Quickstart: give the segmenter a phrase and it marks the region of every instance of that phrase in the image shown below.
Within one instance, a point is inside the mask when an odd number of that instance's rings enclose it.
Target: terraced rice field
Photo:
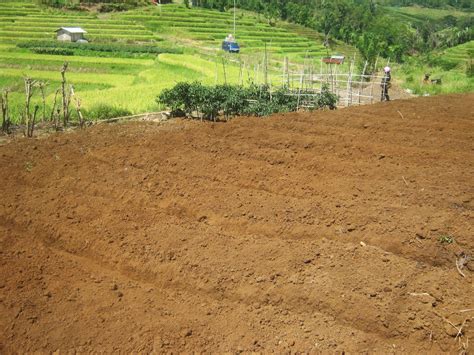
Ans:
[[[165,5],[161,9],[152,7],[129,12],[119,16],[120,19],[133,20],[142,23],[151,30],[176,38],[190,39],[197,42],[202,46],[209,49],[218,49],[226,35],[233,32],[233,12],[219,12],[197,8],[188,9],[178,5]],[[296,32],[281,26],[271,26],[255,14],[243,11],[237,9],[236,22],[236,37],[244,53],[261,53],[267,44],[267,50],[271,51],[273,55],[289,55],[293,58],[304,57],[309,53],[317,56],[326,54],[326,50],[322,44],[322,39],[313,37],[314,30],[310,35]]]
[[[263,80],[262,66],[263,52],[266,45],[270,60],[270,66],[281,65],[284,56],[288,56],[291,62],[301,62],[307,54],[317,57],[327,54],[316,32],[310,30],[304,31],[279,24],[273,28],[253,13],[238,11],[237,16],[237,37],[242,47],[242,55],[223,56],[219,46],[225,36],[233,31],[233,14],[195,8],[189,9],[179,5],[164,5],[161,10],[156,7],[146,7],[133,11],[105,15],[85,12],[67,12],[39,7],[28,1],[0,1],[0,89],[7,87],[11,89],[11,113],[19,117],[23,109],[23,78],[27,76],[47,82],[47,102],[51,102],[61,79],[59,71],[65,60],[70,63],[67,77],[82,100],[83,109],[89,111],[102,104],[118,107],[133,113],[156,111],[159,107],[155,100],[160,91],[180,81],[199,80],[206,84],[246,82],[250,80]],[[138,58],[119,52],[101,53],[80,49],[81,53],[70,56],[34,53],[31,49],[19,48],[27,42],[41,47],[46,43],[55,43],[55,31],[60,27],[83,27],[87,32],[86,37],[92,44],[143,47],[180,49],[180,54],[140,54]],[[271,76],[282,73],[270,72],[270,80],[282,80]],[[39,95],[34,95],[33,103],[41,101]]]
[[[153,42],[161,40],[159,36],[148,30],[143,26],[132,21],[120,20],[102,19],[95,16],[82,13],[72,13],[66,16],[62,12],[52,10],[44,11],[33,4],[25,2],[4,2],[0,4],[0,39],[3,43],[7,42],[18,43],[18,41],[37,40],[46,40],[55,39],[55,30],[61,27],[83,27],[87,29],[87,38],[94,42],[111,42],[115,41],[138,42]]]
[[[26,49],[20,49],[15,45],[25,42],[54,40],[56,28],[68,26],[79,26],[84,28],[91,43],[101,43],[106,44],[117,43],[136,46],[165,45],[159,35],[136,21],[127,19],[100,18],[91,14],[77,13],[69,13],[65,15],[55,11],[46,11],[28,2],[1,2],[0,10],[0,88],[8,87],[13,91],[11,95],[11,111],[14,116],[21,112],[23,103],[23,76],[29,76],[49,83],[47,90],[47,101],[51,102],[55,91],[60,81],[60,69],[65,60],[70,62],[68,78],[83,102],[83,106],[86,110],[102,104],[119,107],[134,113],[157,110],[155,98],[163,88],[170,87],[180,80],[199,80],[209,83],[223,79],[223,68],[207,61],[197,62],[192,56],[172,54],[159,56],[150,55],[145,58],[108,58],[93,56],[71,56],[36,54]],[[226,72],[228,81],[235,80],[238,74],[235,67],[229,67]],[[39,95],[35,95],[34,100],[39,101]],[[186,65],[193,62],[194,66]],[[209,67],[215,68],[210,72]]]
[[[419,23],[424,22],[428,20],[439,20],[447,16],[453,16],[459,18],[468,16],[466,12],[459,11],[451,9],[450,10],[438,9],[433,9],[414,6],[408,7],[385,7],[386,11],[393,17],[404,21],[408,23]]]
[[[460,45],[447,49],[441,55],[444,61],[448,61],[449,62],[457,65],[466,63],[466,62],[474,59],[474,40]]]

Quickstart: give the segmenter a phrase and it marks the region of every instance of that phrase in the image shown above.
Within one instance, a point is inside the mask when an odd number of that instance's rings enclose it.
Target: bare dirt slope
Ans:
[[[331,112],[290,114],[264,119],[242,118],[218,124],[177,120],[166,124],[136,123],[97,126],[86,131],[55,135],[42,140],[18,140],[0,148],[0,352],[51,351],[201,351],[285,351],[456,352],[474,341],[473,261],[459,275],[454,262],[461,252],[474,255],[473,219],[474,203],[474,94],[400,101]]]

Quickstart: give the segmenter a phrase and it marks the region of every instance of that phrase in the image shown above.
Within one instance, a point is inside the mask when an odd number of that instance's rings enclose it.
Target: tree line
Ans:
[[[365,59],[372,65],[378,55],[397,61],[403,61],[404,56],[416,53],[426,53],[436,48],[449,47],[467,42],[473,38],[473,17],[466,13],[466,17],[462,18],[447,16],[438,20],[414,21],[410,23],[394,18],[385,7],[371,0],[236,0],[236,6],[240,8],[253,11],[261,15],[272,25],[279,19],[303,25],[321,32],[325,37],[325,44],[331,43],[331,39],[341,40],[358,48]],[[385,4],[398,6],[410,5],[416,3],[428,6],[442,7],[449,6],[466,9],[470,9],[474,6],[472,0],[383,0]],[[224,11],[233,7],[235,0],[192,0],[192,5],[196,6]]]

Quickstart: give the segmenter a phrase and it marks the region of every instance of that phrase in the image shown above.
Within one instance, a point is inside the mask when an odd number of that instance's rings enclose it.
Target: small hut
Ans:
[[[327,57],[323,57],[322,59],[323,63],[329,64],[333,64],[340,65],[344,63],[345,59],[345,57],[340,55],[332,55],[334,56]]]
[[[57,30],[56,29],[57,36],[57,40],[61,41],[70,42],[80,42],[85,41],[84,34],[88,33],[80,27],[62,27]]]

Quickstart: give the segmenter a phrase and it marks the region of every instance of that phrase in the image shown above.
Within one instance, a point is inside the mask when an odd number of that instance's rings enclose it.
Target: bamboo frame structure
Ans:
[[[367,74],[368,64],[366,60],[361,74],[356,72],[355,57],[349,62],[348,71],[342,71],[340,66],[332,64],[324,64],[321,57],[319,71],[314,70],[314,60],[306,56],[304,62],[303,67],[292,71],[286,57],[284,59],[283,66],[283,72],[280,80],[282,87],[286,87],[289,91],[288,95],[298,95],[298,108],[311,107],[311,98],[314,98],[322,92],[325,85],[331,93],[335,94],[338,98],[338,107],[345,107],[359,105],[370,104],[374,102],[374,91],[378,93],[378,88],[383,77],[375,73],[371,74]]]

